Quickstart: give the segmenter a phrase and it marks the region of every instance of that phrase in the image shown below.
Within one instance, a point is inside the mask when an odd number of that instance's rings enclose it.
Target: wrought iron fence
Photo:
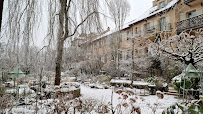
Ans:
[[[194,29],[198,28],[203,27],[203,14],[197,16],[190,18],[189,18],[185,20],[180,21],[176,23],[177,31],[179,33],[186,30]]]

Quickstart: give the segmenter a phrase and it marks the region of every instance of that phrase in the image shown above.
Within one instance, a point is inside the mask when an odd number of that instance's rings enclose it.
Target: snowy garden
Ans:
[[[112,79],[104,75],[97,76],[102,80],[96,80],[88,79],[82,80],[78,77],[69,77],[67,73],[62,73],[62,80],[65,80],[58,86],[54,86],[51,81],[47,81],[43,75],[39,81],[31,81],[31,80],[26,83],[25,79],[29,79],[19,68],[15,68],[14,70],[9,73],[14,80],[11,80],[1,85],[1,113],[63,113],[74,114],[85,113],[98,114],[102,113],[109,114],[115,113],[116,114],[150,114],[179,113],[177,114],[186,113],[195,113],[199,112],[202,113],[202,98],[201,94],[202,89],[202,85],[200,85],[199,92],[200,98],[195,99],[195,93],[194,89],[190,88],[191,86],[187,79],[197,78],[201,76],[202,70],[201,72],[197,70],[190,64],[181,74],[173,78],[171,83],[173,84],[172,86],[165,83],[160,83],[158,78],[147,78],[146,80],[134,81],[129,80],[123,77],[120,80],[119,77]],[[185,83],[178,86],[180,82],[184,82]]]
[[[184,20],[184,16],[192,16],[203,11],[201,2],[201,8],[195,8],[196,12],[182,13],[184,8],[189,9],[194,8],[185,3],[185,0],[153,0],[153,6],[139,17],[126,23],[126,20],[129,15],[137,15],[131,12],[132,5],[132,1],[124,0],[20,0],[0,0],[0,61],[0,114],[203,114],[203,41],[202,14],[188,19]],[[175,22],[171,16],[173,13],[180,22]],[[182,24],[187,23],[182,27],[175,27]],[[160,19],[151,21],[154,17]],[[166,23],[166,21],[170,22],[171,20],[175,23]],[[144,5],[144,0],[140,2]],[[188,6],[183,7],[183,3]]]

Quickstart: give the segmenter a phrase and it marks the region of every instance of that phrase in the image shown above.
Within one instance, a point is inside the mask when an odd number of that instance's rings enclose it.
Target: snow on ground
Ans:
[[[157,96],[153,95],[145,96],[138,96],[137,94],[138,100],[136,101],[137,105],[141,108],[141,114],[152,114],[152,109],[154,109],[156,110],[156,114],[161,114],[163,110],[179,101],[179,100],[174,97],[175,96],[169,95],[164,95],[164,98],[162,99],[158,99]],[[81,94],[83,98],[93,98],[105,103],[111,102],[112,89],[96,89],[81,85]],[[119,95],[115,93],[113,93],[113,105],[115,108],[120,101],[118,99]],[[139,92],[141,91],[139,90],[133,90]],[[153,104],[158,104],[157,106]],[[144,99],[144,101],[141,100]]]
[[[130,91],[134,91],[136,95],[128,96],[128,98],[125,102],[123,99],[117,99],[121,96],[114,92],[113,93],[113,104],[114,110],[118,104],[121,103],[126,103],[131,104],[127,100],[131,98],[137,99],[136,100],[136,101],[133,105],[133,106],[140,107],[141,111],[141,114],[153,114],[153,109],[155,112],[155,114],[161,114],[163,110],[169,107],[177,102],[179,102],[180,101],[173,96],[169,95],[164,95],[164,98],[162,99],[158,99],[158,97],[156,95],[140,96],[140,90],[143,95],[144,91],[144,90],[137,89],[123,88],[123,90]],[[112,89],[100,89],[90,88],[89,86],[85,86],[81,84],[80,86],[81,90],[81,98],[87,99],[92,98],[90,99],[95,99],[101,102],[105,105],[105,104],[110,106],[112,93]],[[38,103],[38,107],[41,107],[38,109],[38,113],[43,114],[44,114],[51,111],[51,107],[53,107],[56,102],[55,103],[53,99],[50,99],[46,100],[39,100]],[[31,113],[29,114],[35,113],[36,106],[35,108],[35,102],[34,104],[26,106],[14,106],[12,110],[12,113]],[[129,114],[129,112],[132,108],[130,104],[128,108],[121,108],[122,112],[122,114]],[[122,89],[113,89],[116,91]],[[94,113],[91,112],[91,114],[97,114],[93,112]],[[149,93],[145,91],[146,95],[147,94]],[[108,113],[111,114],[111,112]]]

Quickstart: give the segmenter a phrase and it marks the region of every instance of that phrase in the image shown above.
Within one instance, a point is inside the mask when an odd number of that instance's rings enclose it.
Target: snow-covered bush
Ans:
[[[2,97],[5,93],[5,87],[4,86],[0,86],[0,97]]]
[[[181,66],[174,66],[174,64],[172,64],[168,66],[168,73],[169,79],[171,79],[180,74],[181,74],[182,70]]]
[[[182,79],[184,75],[184,73],[183,73],[179,75],[174,77],[172,80],[172,84],[175,90],[180,91],[182,94],[183,90],[180,88],[183,87],[184,83],[184,80]],[[186,79],[185,82],[185,89],[189,89],[193,87],[194,86],[192,82],[192,80]]]
[[[0,98],[0,113],[3,114],[7,112],[9,112],[9,114],[12,109],[14,105],[13,101],[14,103],[14,97],[8,94],[6,94],[1,97]]]
[[[165,84],[165,80],[159,77],[149,77],[145,79],[146,81],[147,82],[151,84],[156,86],[158,88],[156,89],[166,88],[167,90],[167,86],[168,86],[166,82]]]
[[[187,114],[202,114],[203,112],[203,102],[200,100],[195,100],[185,103],[176,103],[176,104],[169,107],[165,110],[161,113],[163,114],[176,114],[174,113],[180,114],[178,113]]]
[[[124,113],[128,114],[126,113],[133,114],[135,113],[140,114],[141,112],[141,108],[140,110],[139,104],[136,103],[136,102],[138,99],[138,97],[135,97],[135,92],[131,89],[129,89],[123,90],[120,89],[115,92],[115,93],[119,95],[119,97],[117,98],[119,102],[115,108],[113,109],[112,107],[111,112],[117,114],[117,113],[120,114]]]
[[[109,112],[108,106],[94,99],[88,98],[87,99],[83,98],[76,98],[72,100],[68,100],[70,99],[66,96],[63,96],[58,99],[45,101],[42,105],[38,107],[43,107],[41,109],[45,110],[46,113],[60,113],[69,114],[82,113],[87,114],[85,113],[98,114],[104,114]]]

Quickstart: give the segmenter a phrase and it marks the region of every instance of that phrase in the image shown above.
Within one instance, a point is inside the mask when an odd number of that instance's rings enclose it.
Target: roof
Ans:
[[[109,35],[114,33],[119,31],[115,29],[112,30],[98,37],[91,42],[93,42],[102,38]],[[124,24],[122,28],[120,29],[123,30],[129,27],[130,23],[129,21],[128,23]]]
[[[160,13],[164,11],[168,10],[177,4],[180,0],[173,0],[170,2],[164,7],[158,10],[157,11],[158,7],[159,6],[156,6],[152,7],[139,17],[136,19],[132,21],[131,20],[131,25],[137,23],[150,17]]]
[[[17,67],[12,71],[8,73],[12,75],[10,76],[13,78],[18,78],[25,77],[24,73]]]

